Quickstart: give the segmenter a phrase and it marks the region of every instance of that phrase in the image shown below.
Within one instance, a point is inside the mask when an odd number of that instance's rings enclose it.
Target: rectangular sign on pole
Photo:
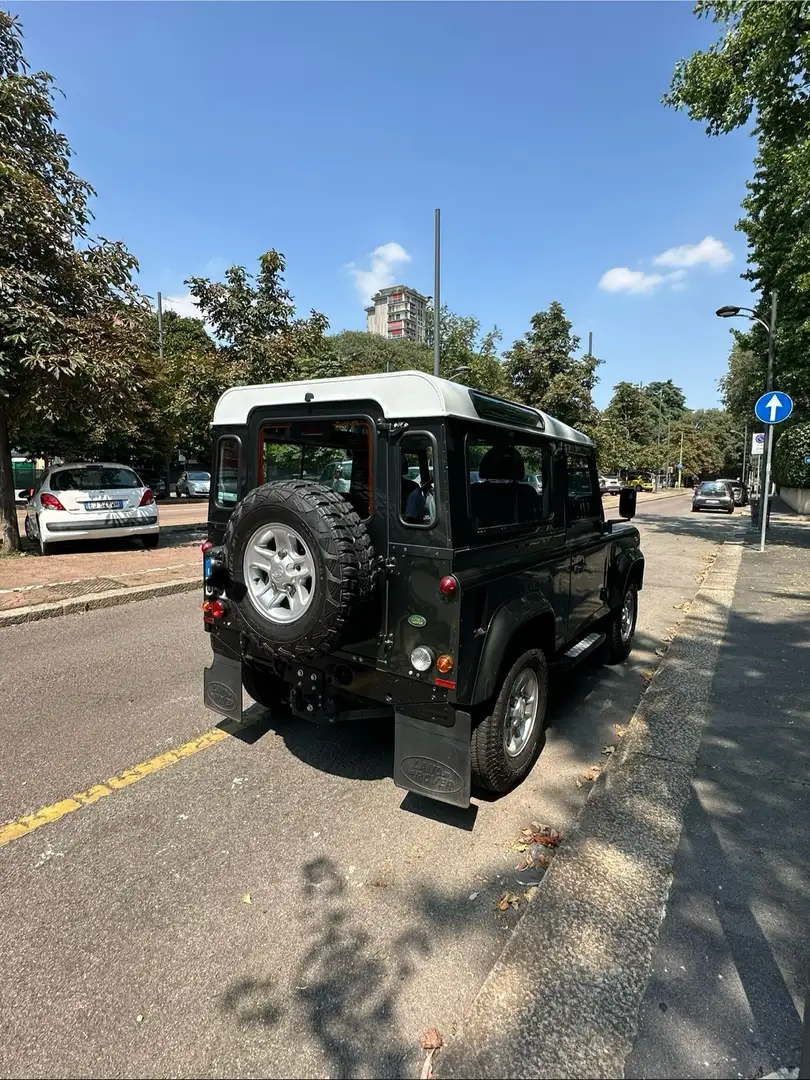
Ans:
[[[755,433],[752,435],[751,450],[751,456],[762,456],[765,449],[765,443],[766,437],[764,433]]]

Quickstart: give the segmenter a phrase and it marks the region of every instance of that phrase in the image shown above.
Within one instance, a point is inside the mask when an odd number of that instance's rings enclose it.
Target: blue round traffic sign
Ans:
[[[758,399],[755,405],[755,415],[762,423],[771,424],[779,423],[787,419],[793,411],[793,400],[786,394],[775,390],[764,394]]]

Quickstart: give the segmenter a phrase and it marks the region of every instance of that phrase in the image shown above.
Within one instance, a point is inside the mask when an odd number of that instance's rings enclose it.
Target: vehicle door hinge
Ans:
[[[407,422],[401,421],[395,421],[379,420],[377,423],[377,429],[379,434],[389,437],[395,436],[406,430],[409,426]]]

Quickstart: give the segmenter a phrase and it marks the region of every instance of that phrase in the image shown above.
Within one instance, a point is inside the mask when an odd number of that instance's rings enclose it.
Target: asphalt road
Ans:
[[[0,1076],[217,1076],[396,1077],[420,1074],[420,1034],[431,1025],[451,1035],[520,915],[494,906],[504,888],[520,892],[513,841],[531,820],[566,830],[587,795],[576,779],[617,739],[612,726],[629,722],[643,687],[719,541],[742,528],[744,516],[692,515],[687,496],[647,505],[638,516],[647,565],[635,653],[623,668],[584,667],[555,689],[547,746],[530,778],[516,792],[463,813],[405,797],[390,781],[393,735],[388,727],[319,728],[291,720],[273,724],[254,706],[255,724],[242,739],[227,737],[0,848]],[[0,822],[50,806],[211,729],[212,718],[201,705],[201,671],[210,653],[199,622],[198,596],[187,594],[2,631]]]

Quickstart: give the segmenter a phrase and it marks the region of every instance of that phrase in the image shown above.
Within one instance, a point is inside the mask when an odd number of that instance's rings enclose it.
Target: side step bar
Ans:
[[[578,641],[562,655],[562,657],[553,664],[555,671],[565,671],[575,666],[598,649],[606,640],[605,633],[595,631],[590,633]]]

